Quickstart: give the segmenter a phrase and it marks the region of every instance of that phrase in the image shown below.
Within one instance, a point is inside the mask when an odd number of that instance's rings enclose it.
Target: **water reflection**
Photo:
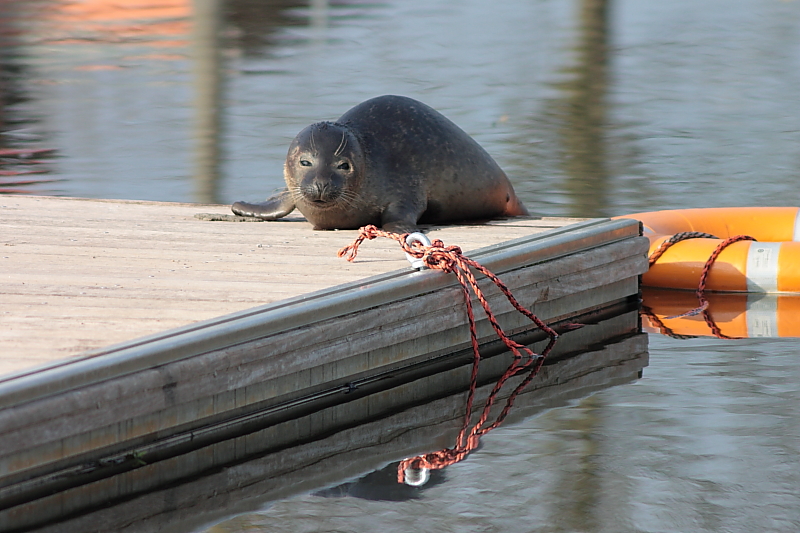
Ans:
[[[22,12],[30,11],[46,18],[49,32],[46,37],[50,43],[77,42],[83,41],[115,44],[146,41],[160,41],[162,46],[184,46],[186,37],[188,18],[191,7],[190,0],[84,0],[80,2],[50,2],[39,0],[33,0],[34,8],[22,8]]]
[[[427,483],[432,472],[454,465],[466,459],[469,454],[478,449],[481,437],[500,426],[508,415],[518,395],[535,379],[557,341],[555,333],[551,331],[552,336],[541,354],[530,353],[524,360],[519,353],[498,380],[485,400],[477,422],[471,428],[475,396],[477,391],[477,380],[480,369],[480,353],[475,352],[472,374],[465,410],[464,420],[454,446],[404,459],[397,465],[397,483],[420,487]],[[510,380],[518,376],[525,377],[513,387],[502,409],[493,421],[489,422],[489,415],[499,395]]]
[[[727,339],[791,337],[800,337],[800,295],[792,294],[735,293],[704,292],[704,299],[708,301],[708,308],[699,313],[685,315],[698,307],[698,298],[694,292],[644,287],[642,291],[643,301],[643,325],[647,331],[679,338],[710,336]]]
[[[643,158],[636,135],[631,135],[629,126],[614,111],[614,48],[611,37],[615,34],[613,8],[616,4],[607,0],[581,0],[576,3],[575,29],[564,47],[568,53],[554,69],[558,77],[546,82],[553,91],[537,96],[541,101],[534,111],[525,113],[523,120],[511,122],[515,127],[504,148],[511,156],[506,163],[509,170],[520,178],[522,195],[541,212],[582,217],[586,216],[599,217],[612,215],[616,204],[629,201],[637,202],[654,195],[649,181],[654,176],[647,176],[641,165]],[[538,65],[530,64],[527,68],[534,69]]]
[[[447,481],[445,470],[433,470],[429,472],[425,483],[412,484],[398,483],[397,475],[401,462],[392,462],[386,466],[362,476],[355,480],[315,492],[315,496],[327,498],[339,498],[352,497],[375,501],[403,501],[423,499],[424,491],[443,484]]]
[[[609,0],[582,0],[580,4],[579,25],[579,42],[576,48],[577,58],[574,65],[564,70],[571,79],[560,84],[565,98],[555,105],[562,110],[564,117],[559,129],[563,149],[562,156],[565,178],[565,189],[569,198],[570,216],[607,216],[608,196],[611,190],[607,142],[608,120],[608,94]]]
[[[173,124],[186,122],[182,109],[186,100],[181,88],[186,84],[179,67],[186,59],[189,4],[188,0],[165,0],[154,2],[140,0],[64,2],[52,0],[35,0],[28,2],[2,2],[0,27],[10,27],[14,43],[12,59],[0,58],[4,69],[11,65],[19,69],[11,84],[18,97],[11,103],[4,98],[4,115],[16,118],[12,123],[6,120],[0,133],[0,143],[11,148],[56,149],[58,156],[48,160],[48,170],[59,183],[43,185],[28,183],[25,192],[95,197],[134,197],[119,192],[120,181],[148,182],[147,187],[168,195],[182,184],[169,183],[181,161],[188,148],[182,137],[185,126],[177,133]]]
[[[262,2],[256,3],[246,0],[192,0],[192,45],[194,128],[193,138],[195,143],[193,173],[194,188],[193,201],[201,203],[222,203],[220,192],[225,159],[224,147],[225,83],[230,71],[225,63],[225,50],[234,50],[237,45],[241,47],[238,54],[226,54],[230,57],[241,54],[246,57],[263,54],[267,46],[272,44],[272,34],[282,27],[298,23],[291,17],[287,17],[285,12],[300,7],[303,2]],[[312,40],[323,43],[326,37],[324,31],[328,24],[328,0],[310,0],[308,23],[312,32]]]
[[[310,2],[318,2],[318,0],[226,0],[224,4],[224,14],[226,25],[226,45],[236,52],[234,56],[241,54],[244,58],[257,59],[271,56],[276,52],[275,47],[288,38],[287,29],[302,27],[309,24],[309,17],[297,15],[297,10],[308,7]]]
[[[602,465],[598,458],[601,448],[598,436],[603,424],[605,406],[599,398],[592,396],[582,401],[580,410],[573,416],[564,421],[562,429],[565,435],[565,447],[573,452],[576,460],[571,466],[562,470],[555,481],[555,492],[560,495],[572,495],[570,512],[563,513],[555,512],[549,517],[551,522],[559,524],[565,531],[599,531],[602,526],[602,519],[599,515],[604,493],[602,479]]]
[[[26,192],[27,187],[58,181],[56,178],[49,178],[45,176],[51,172],[48,164],[48,160],[55,150],[41,149],[11,148],[0,148],[0,194],[14,194]]]
[[[703,6],[685,0],[662,8],[653,3],[595,0],[560,2],[513,2],[500,9],[472,0],[456,11],[420,0],[372,3],[313,0],[221,0],[208,16],[198,14],[208,0],[89,0],[82,2],[35,0],[0,4],[1,147],[57,149],[58,153],[44,168],[61,182],[20,186],[27,191],[79,196],[187,201],[265,196],[281,184],[281,166],[289,140],[306,124],[335,117],[356,103],[379,94],[400,92],[435,106],[478,139],[508,172],[525,201],[541,214],[592,216],[674,207],[798,203],[797,106],[796,2],[767,2],[747,10],[743,4]],[[724,22],[716,23],[715,11],[725,12]]]
[[[42,148],[38,138],[25,134],[22,130],[37,119],[33,113],[21,111],[29,101],[29,96],[25,92],[22,82],[29,74],[29,69],[23,58],[23,40],[20,36],[21,17],[17,16],[12,4],[3,1],[0,5],[0,194],[10,194],[26,192],[32,186],[53,182],[56,178],[46,176],[52,171],[47,161],[53,156],[54,150]]]
[[[221,29],[223,0],[194,0],[192,23],[194,108],[195,112],[194,127],[195,152],[194,157],[194,178],[195,184],[194,201],[201,203],[219,203],[219,185],[222,154],[221,149],[222,140],[223,90],[224,85],[223,74]]]

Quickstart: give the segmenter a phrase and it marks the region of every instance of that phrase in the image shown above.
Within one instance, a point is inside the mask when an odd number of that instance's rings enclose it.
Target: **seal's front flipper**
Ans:
[[[381,226],[383,230],[396,233],[411,233],[418,231],[417,222],[424,208],[419,207],[412,202],[411,205],[396,203],[388,206],[381,216]]]
[[[257,203],[235,202],[232,206],[232,210],[236,215],[254,217],[269,220],[275,220],[284,217],[294,210],[295,204],[288,190],[285,189],[268,198],[263,202]]]
[[[413,233],[419,230],[416,225],[405,222],[390,222],[382,224],[382,228],[384,231],[401,234],[406,233]]]

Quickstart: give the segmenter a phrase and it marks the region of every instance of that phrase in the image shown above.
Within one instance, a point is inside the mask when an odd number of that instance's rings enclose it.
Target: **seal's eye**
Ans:
[[[309,160],[305,159],[301,159],[300,161],[300,165],[303,166],[308,167],[312,166],[312,164]]]
[[[337,167],[338,169],[348,171],[346,170],[350,170],[350,166],[348,162],[341,162]]]

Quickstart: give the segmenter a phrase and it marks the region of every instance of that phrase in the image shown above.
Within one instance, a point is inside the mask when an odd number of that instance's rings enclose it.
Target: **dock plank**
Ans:
[[[366,245],[354,264],[337,257],[336,252],[355,238],[357,231],[315,231],[300,216],[277,222],[245,223],[211,222],[194,217],[201,212],[228,214],[227,206],[204,206],[189,204],[15,196],[0,199],[0,375],[14,373],[124,341],[403,268],[408,264],[395,242],[380,239]],[[533,218],[430,229],[430,236],[470,250],[574,223],[581,219]]]

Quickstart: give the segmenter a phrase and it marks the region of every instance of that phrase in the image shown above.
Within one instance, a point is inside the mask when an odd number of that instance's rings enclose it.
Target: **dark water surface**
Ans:
[[[188,0],[0,0],[0,151],[0,189],[4,192],[172,201],[258,200],[282,184],[281,166],[290,139],[309,122],[335,118],[360,101],[384,93],[407,94],[437,108],[475,137],[500,162],[531,211],[544,215],[603,216],[656,209],[715,206],[800,205],[800,1],[796,0],[607,0],[386,0],[382,1]],[[418,500],[388,501],[309,494],[275,503],[200,531],[366,531],[707,532],[800,531],[800,340],[683,338],[650,335],[650,364],[641,379],[494,430],[468,460],[446,469],[446,481],[426,489]],[[223,15],[192,18],[193,9]],[[53,151],[18,157],[24,149]]]

